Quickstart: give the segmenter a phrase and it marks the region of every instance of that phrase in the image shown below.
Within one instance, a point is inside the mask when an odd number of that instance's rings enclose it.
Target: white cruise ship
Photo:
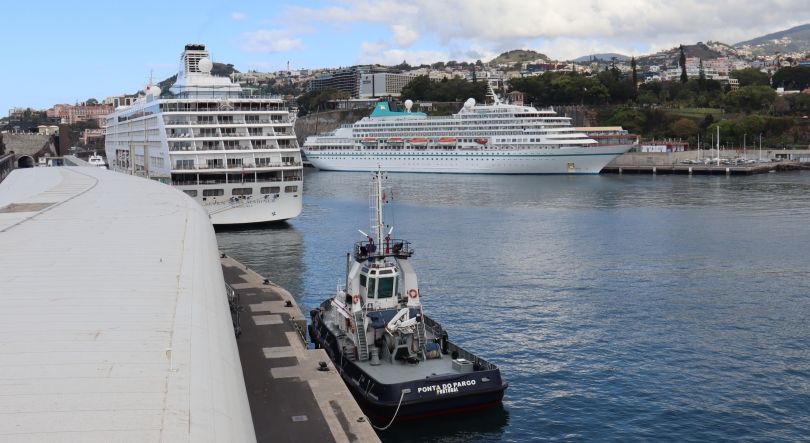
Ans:
[[[553,110],[538,110],[532,107],[499,103],[479,105],[469,98],[461,111],[454,115],[434,117],[418,112],[411,112],[412,102],[407,99],[404,112],[393,102],[379,102],[370,116],[350,125],[345,125],[331,133],[308,137],[303,149],[307,158],[314,167],[323,170],[354,171],[373,171],[381,168],[387,171],[398,172],[471,173],[496,174],[598,174],[607,163],[632,148],[633,144],[600,144],[571,126],[570,118],[557,116]]]
[[[301,156],[294,132],[295,115],[287,108],[281,96],[250,96],[228,78],[211,75],[212,64],[204,45],[189,44],[182,53],[176,82],[170,89],[171,93],[162,95],[159,87],[151,84],[145,89],[146,95],[130,106],[119,107],[106,118],[106,152],[110,169],[149,178],[173,185],[192,197],[206,209],[214,225],[246,224],[286,220],[298,216],[302,208],[303,175]]]

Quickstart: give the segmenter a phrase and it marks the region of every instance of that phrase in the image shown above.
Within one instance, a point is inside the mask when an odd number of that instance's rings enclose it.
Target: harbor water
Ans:
[[[389,174],[387,218],[396,227],[392,237],[409,239],[416,251],[412,263],[418,275],[425,313],[443,324],[452,341],[499,365],[509,386],[502,407],[399,424],[379,434],[384,442],[616,441],[729,442],[801,441],[810,438],[810,233],[810,172],[794,172],[743,176],[674,176],[630,175],[572,176],[504,176]],[[345,272],[345,255],[369,226],[368,173],[307,171],[304,183],[304,209],[300,217],[278,226],[217,232],[221,250],[292,292],[305,312],[332,296]]]

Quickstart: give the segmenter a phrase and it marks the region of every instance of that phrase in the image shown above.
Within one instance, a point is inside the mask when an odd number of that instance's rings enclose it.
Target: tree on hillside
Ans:
[[[730,120],[723,120],[709,126],[705,135],[708,139],[713,138],[716,147],[718,142],[717,137],[717,128],[720,128],[719,135],[720,133],[720,144],[728,144],[735,143],[737,140],[736,134],[740,131],[736,128],[736,124]]]
[[[602,126],[621,126],[632,134],[642,134],[647,121],[647,116],[643,111],[636,109],[614,108],[602,111],[597,114],[597,122]]]
[[[781,97],[777,97],[773,103],[774,112],[778,112],[782,115],[790,111],[790,106],[788,102],[785,98],[780,96]]]
[[[637,87],[638,83],[637,69],[637,65],[636,61],[634,57],[631,57],[632,78],[632,80],[634,87]]]
[[[96,106],[100,103],[94,98],[90,98],[85,102],[87,106]]]
[[[768,107],[776,100],[777,96],[776,92],[772,88],[765,86],[746,86],[734,91],[730,91],[723,97],[723,105],[728,109],[735,110],[741,112],[749,112],[762,109]]]
[[[772,83],[773,87],[783,87],[787,90],[795,89],[802,90],[810,87],[810,67],[802,66],[797,66],[795,67],[785,67],[780,69],[774,74]]]
[[[703,63],[701,58],[699,62],[699,75],[698,82],[701,90],[705,91],[706,89],[706,77]]]
[[[680,79],[681,83],[685,83],[689,80],[688,79],[686,68],[686,58],[683,45],[680,45],[680,53],[679,64],[681,68],[681,75]]]
[[[699,126],[692,120],[686,118],[682,118],[671,125],[670,130],[675,137],[682,139],[688,139],[698,134],[700,130]]]
[[[431,81],[427,75],[422,75],[416,77],[407,84],[402,90],[400,96],[405,99],[409,99],[416,101],[427,100],[427,92],[431,84]]]
[[[748,68],[740,70],[732,70],[729,76],[738,80],[740,87],[749,86],[770,86],[770,80],[767,73],[762,72],[758,69],[754,68]]]
[[[751,140],[755,137],[765,132],[766,128],[766,121],[764,117],[756,114],[753,114],[748,116],[736,126],[737,136],[740,139],[743,135],[747,135],[747,140]]]

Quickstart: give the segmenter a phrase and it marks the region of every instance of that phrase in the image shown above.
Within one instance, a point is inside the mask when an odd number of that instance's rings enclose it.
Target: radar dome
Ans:
[[[213,67],[213,62],[208,58],[204,58],[199,60],[198,64],[199,70],[203,73],[210,73]]]
[[[405,108],[409,113],[413,105],[413,101],[409,99],[404,102]]]
[[[161,87],[157,85],[152,84],[148,84],[144,90],[144,91],[147,95],[152,94],[150,95],[159,96],[161,93]]]
[[[470,109],[468,108],[472,108],[475,104],[476,103],[474,98],[470,98],[464,103],[464,107]]]

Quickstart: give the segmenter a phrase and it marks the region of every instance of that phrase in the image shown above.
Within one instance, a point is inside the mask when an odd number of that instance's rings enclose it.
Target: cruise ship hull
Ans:
[[[439,149],[423,151],[403,150],[336,150],[331,152],[327,150],[307,150],[307,157],[313,166],[319,170],[342,171],[374,171],[379,168],[392,172],[479,174],[597,174],[611,161],[631,149],[633,145],[600,145],[589,147],[552,149],[487,151],[465,150],[443,150]]]
[[[302,212],[302,182],[298,182],[286,182],[278,194],[254,194],[244,198],[226,197],[214,197],[194,198],[208,213],[213,225],[232,225],[275,222],[279,222],[297,217]],[[226,195],[232,194],[231,189],[259,185],[254,183],[242,184],[217,185],[218,189],[222,187]],[[211,188],[211,185],[199,186],[175,186],[184,192],[197,190],[196,195],[202,195],[204,189]],[[285,191],[288,186],[292,187],[289,193]]]

